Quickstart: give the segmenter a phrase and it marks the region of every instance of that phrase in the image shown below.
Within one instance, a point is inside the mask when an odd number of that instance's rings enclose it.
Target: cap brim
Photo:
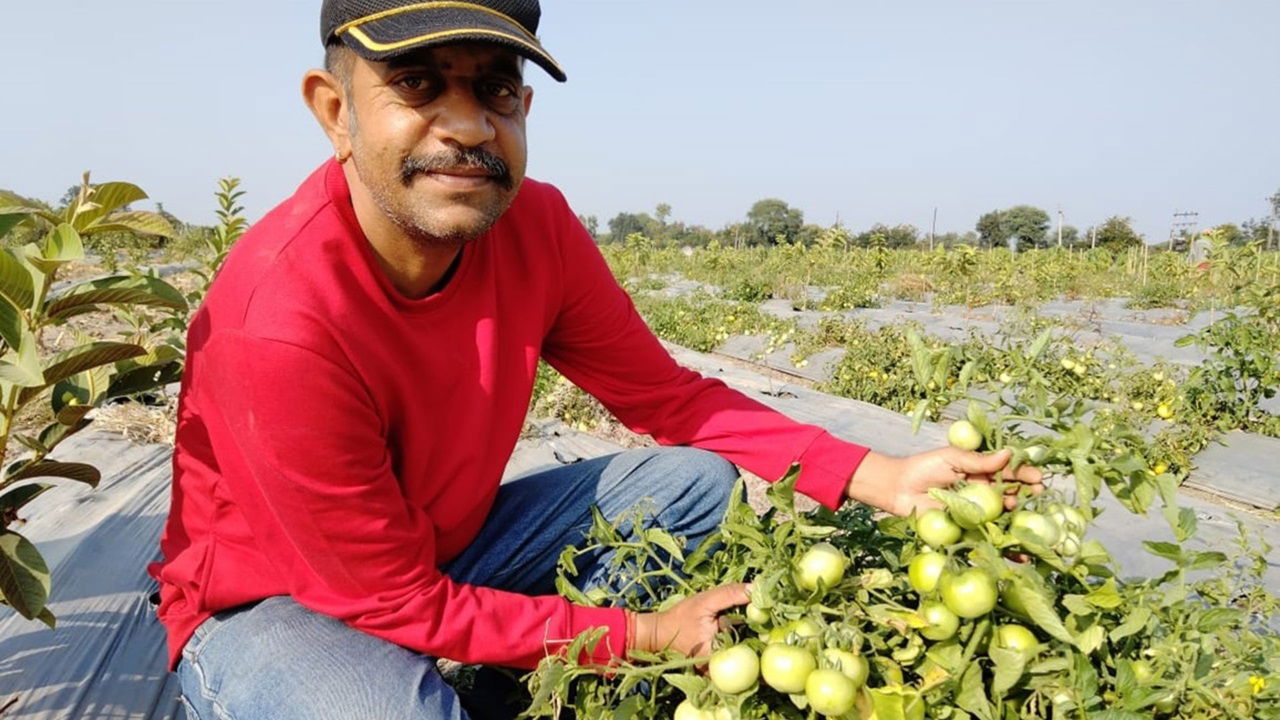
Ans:
[[[479,6],[462,7],[452,4],[434,7],[424,4],[405,8],[398,12],[374,14],[343,26],[335,32],[343,42],[360,56],[370,60],[383,61],[426,47],[467,42],[482,42],[506,47],[538,64],[558,81],[564,82],[567,78],[562,68],[542,47],[538,39],[506,16]]]

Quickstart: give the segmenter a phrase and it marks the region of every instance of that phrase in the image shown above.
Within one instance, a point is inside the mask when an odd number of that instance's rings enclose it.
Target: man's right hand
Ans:
[[[710,654],[712,641],[719,630],[719,615],[725,610],[746,604],[750,601],[747,583],[737,583],[719,587],[699,593],[683,600],[667,610],[653,613],[636,614],[633,619],[634,624],[634,645],[631,649],[653,652],[669,649],[676,650],[691,658]]]

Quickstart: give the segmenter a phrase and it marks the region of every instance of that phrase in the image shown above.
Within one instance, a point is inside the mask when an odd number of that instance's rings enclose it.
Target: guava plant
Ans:
[[[91,424],[93,409],[112,399],[149,390],[165,381],[164,370],[176,360],[170,352],[138,343],[92,340],[76,332],[65,333],[78,341],[68,347],[48,347],[48,331],[80,316],[112,308],[146,306],[185,312],[188,304],[182,294],[157,276],[114,275],[57,287],[57,275],[68,263],[84,259],[84,238],[100,233],[130,233],[171,238],[175,231],[160,214],[121,209],[148,196],[135,185],[119,182],[94,185],[85,174],[77,197],[62,211],[54,212],[9,193],[0,194],[0,239],[19,227],[38,232],[39,241],[0,250],[0,468],[0,601],[27,618],[37,618],[52,627],[56,619],[49,610],[50,575],[42,556],[28,539],[11,527],[24,506],[52,487],[51,477],[97,486],[101,473],[92,465],[52,458],[57,444]],[[17,417],[36,404],[45,404],[51,420],[32,432],[16,426]],[[9,462],[11,439],[27,451],[20,459]]]

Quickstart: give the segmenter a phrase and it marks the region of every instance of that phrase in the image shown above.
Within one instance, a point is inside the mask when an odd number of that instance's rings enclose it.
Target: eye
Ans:
[[[515,89],[510,84],[497,81],[491,81],[482,84],[481,88],[484,93],[490,97],[500,99],[507,99],[515,96]]]
[[[393,84],[397,87],[404,90],[415,93],[423,92],[430,89],[430,80],[427,76],[418,74],[408,74],[396,79]]]

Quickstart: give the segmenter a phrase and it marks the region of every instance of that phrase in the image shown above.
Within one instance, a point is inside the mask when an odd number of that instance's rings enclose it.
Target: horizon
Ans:
[[[1280,25],[1280,4],[1241,0],[1210,5],[1185,2],[974,3],[962,10],[937,0],[914,4],[810,2],[811,12],[780,16],[773,4],[562,0],[545,2],[540,37],[570,75],[564,86],[528,65],[535,98],[529,122],[531,176],[558,185],[578,214],[596,216],[603,230],[618,212],[651,213],[660,202],[672,206],[671,219],[715,230],[743,219],[754,201],[776,197],[803,211],[806,223],[861,231],[876,223],[913,225],[927,236],[936,206],[939,233],[971,231],[982,213],[1027,203],[1047,211],[1055,233],[1058,207],[1080,232],[1114,215],[1129,216],[1150,245],[1167,240],[1174,212],[1199,211],[1199,229],[1268,217],[1267,198],[1280,188],[1280,146],[1271,130],[1280,111],[1269,71],[1280,66],[1280,49],[1269,30]],[[41,72],[14,73],[1,82],[14,104],[2,127],[9,170],[0,187],[53,203],[88,169],[97,181],[133,181],[185,222],[211,223],[217,179],[231,174],[244,180],[246,214],[253,220],[284,199],[328,154],[328,145],[297,93],[303,71],[320,63],[317,2],[183,3],[139,0],[107,6],[57,0],[15,8],[14,26],[29,29],[7,46],[11,68],[40,56]]]

